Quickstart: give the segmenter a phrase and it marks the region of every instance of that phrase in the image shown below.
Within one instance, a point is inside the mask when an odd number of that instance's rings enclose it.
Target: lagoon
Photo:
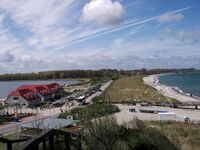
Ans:
[[[65,85],[75,84],[81,82],[78,80],[66,80],[62,79],[64,80],[41,80],[25,81],[0,81],[0,99],[6,98],[8,94],[12,91],[13,91],[18,87],[22,85],[40,84],[44,84],[55,83],[55,82],[60,84],[62,85],[66,84]]]

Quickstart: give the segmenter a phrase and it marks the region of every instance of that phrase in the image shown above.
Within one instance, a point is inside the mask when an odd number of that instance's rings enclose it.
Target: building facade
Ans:
[[[56,83],[51,83],[51,84],[33,85],[23,85],[19,87],[14,91],[11,92],[8,96],[6,100],[6,104],[9,106],[13,106],[18,105],[22,106],[33,107],[37,105],[42,102],[46,101],[50,101],[56,98],[56,97],[60,97],[63,95],[64,91],[63,87],[60,85]]]

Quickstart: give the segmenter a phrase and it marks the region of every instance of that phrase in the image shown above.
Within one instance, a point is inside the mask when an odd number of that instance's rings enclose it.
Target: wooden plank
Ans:
[[[54,135],[51,135],[49,138],[49,146],[50,150],[54,150]]]
[[[57,130],[53,129],[48,131],[47,131],[43,134],[37,137],[38,138],[33,138],[29,140],[23,145],[18,149],[21,150],[31,150],[31,149],[44,141],[48,140],[47,139],[49,140],[49,144],[50,150],[54,150],[54,146],[55,142],[54,140],[54,136],[58,135],[62,135],[65,136],[65,142],[67,143],[66,146],[68,149],[69,150],[70,148],[71,134],[65,131]]]
[[[24,138],[20,139],[10,140],[12,144],[13,143],[17,143],[27,141],[31,139],[32,138]]]
[[[10,143],[10,140],[9,140],[5,138],[0,137],[0,142],[5,143]]]
[[[64,135],[65,149],[66,150],[70,150],[71,149],[70,146],[70,141],[71,139],[69,135]]]
[[[12,150],[12,143],[7,143],[7,150]]]
[[[46,141],[43,141],[43,150],[46,150]]]

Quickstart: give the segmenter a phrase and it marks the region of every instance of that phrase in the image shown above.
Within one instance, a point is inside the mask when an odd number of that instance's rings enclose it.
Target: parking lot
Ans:
[[[147,107],[143,107],[139,105],[129,105],[115,104],[120,108],[120,112],[115,114],[116,117],[119,122],[120,123],[127,122],[133,119],[134,116],[137,116],[139,119],[144,120],[160,120],[160,117],[158,113],[147,113],[139,112],[138,110],[140,109],[162,111],[167,112],[171,112],[175,113],[175,121],[184,121],[184,117],[189,117],[191,121],[195,122],[199,122],[200,120],[200,110],[188,109],[181,109],[165,107],[151,106]],[[129,109],[132,108],[136,110],[136,112],[130,112]]]

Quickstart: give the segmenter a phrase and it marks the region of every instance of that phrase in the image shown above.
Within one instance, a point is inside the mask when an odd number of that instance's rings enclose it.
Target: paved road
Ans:
[[[17,131],[15,130],[19,130],[19,125],[22,125],[29,122],[33,122],[37,120],[44,119],[50,117],[57,117],[61,112],[61,108],[62,108],[63,111],[73,109],[71,108],[79,107],[76,105],[71,106],[73,107],[68,107],[64,106],[62,107],[49,109],[42,110],[38,110],[38,114],[37,116],[33,116],[26,118],[22,119],[21,122],[11,122],[7,124],[3,125],[0,126],[0,135],[3,135],[11,133]],[[106,83],[100,88],[102,91],[102,92],[97,92],[88,97],[86,100],[87,103],[91,103],[92,98],[93,98],[102,94],[102,93],[111,83],[113,81],[110,81]],[[35,112],[37,111],[29,108],[26,109],[23,109],[23,112]],[[10,110],[11,113],[14,110]]]
[[[95,93],[86,99],[86,103],[91,103],[91,100],[95,97],[100,95],[104,92],[102,91],[105,91],[112,82],[113,81],[110,81],[106,83],[102,86],[100,88],[101,91]]]

